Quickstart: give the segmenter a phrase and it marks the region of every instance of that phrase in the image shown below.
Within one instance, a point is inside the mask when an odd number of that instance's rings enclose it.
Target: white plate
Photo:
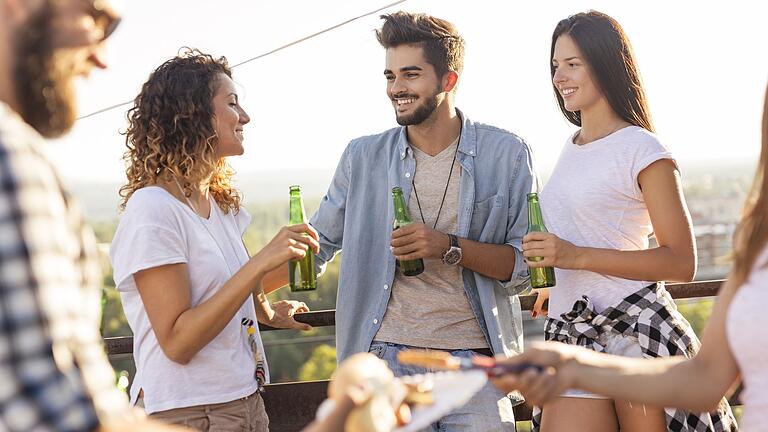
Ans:
[[[432,379],[434,384],[433,391],[434,404],[429,405],[413,407],[411,422],[404,426],[393,430],[393,432],[415,432],[425,428],[451,412],[467,403],[487,382],[487,376],[484,371],[473,370],[458,372],[441,372],[410,376],[409,381],[415,382],[426,379]],[[324,418],[333,410],[334,401],[327,399],[318,408],[317,415],[318,419]]]

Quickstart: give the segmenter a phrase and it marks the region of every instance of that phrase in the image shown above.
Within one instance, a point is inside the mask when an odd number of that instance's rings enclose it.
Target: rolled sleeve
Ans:
[[[522,253],[522,239],[528,230],[527,209],[527,194],[538,189],[538,182],[531,150],[527,143],[523,142],[521,149],[516,158],[514,171],[510,180],[507,234],[504,243],[515,248],[515,264],[511,279],[507,281],[502,281],[508,291],[517,294],[524,291],[529,286],[529,272]]]
[[[315,263],[318,274],[322,274],[328,262],[332,261],[342,248],[347,197],[350,181],[351,167],[349,157],[350,145],[345,150],[340,160],[328,190],[322,200],[318,209],[310,220],[310,224],[316,229],[319,235],[320,253],[316,255]]]

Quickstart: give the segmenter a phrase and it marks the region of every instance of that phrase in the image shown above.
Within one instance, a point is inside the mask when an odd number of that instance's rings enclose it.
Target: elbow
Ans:
[[[166,357],[173,362],[183,366],[188,364],[191,360],[194,354],[186,350],[181,347],[169,346],[161,344],[161,348]]]
[[[723,396],[722,394],[714,394],[704,395],[698,400],[694,402],[687,408],[694,412],[706,413],[710,413],[714,412],[718,409]]]
[[[722,400],[722,395],[719,395],[714,397],[710,398],[710,400],[706,401],[703,412],[706,412],[711,413],[716,411],[719,407]]]
[[[681,258],[683,259],[678,260],[672,272],[672,276],[671,281],[678,282],[691,282],[695,279],[696,273],[697,262],[695,254],[692,255]]]

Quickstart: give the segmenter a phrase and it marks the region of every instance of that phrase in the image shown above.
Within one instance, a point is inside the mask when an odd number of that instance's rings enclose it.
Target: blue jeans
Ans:
[[[510,400],[490,383],[486,383],[484,387],[477,393],[462,407],[458,408],[424,430],[434,432],[515,432],[515,426],[513,408]],[[393,343],[373,341],[369,351],[386,362],[396,376],[420,374],[433,371],[425,368],[400,364],[396,357],[398,352],[412,347]],[[477,355],[473,350],[457,350],[449,352],[454,356],[461,357],[469,357]]]

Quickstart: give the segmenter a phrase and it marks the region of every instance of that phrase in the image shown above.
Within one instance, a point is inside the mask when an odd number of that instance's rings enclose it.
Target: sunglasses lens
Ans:
[[[120,17],[116,17],[111,19],[104,32],[104,34],[103,38],[105,39],[109,37],[116,29],[120,23],[121,22],[121,18]]]

